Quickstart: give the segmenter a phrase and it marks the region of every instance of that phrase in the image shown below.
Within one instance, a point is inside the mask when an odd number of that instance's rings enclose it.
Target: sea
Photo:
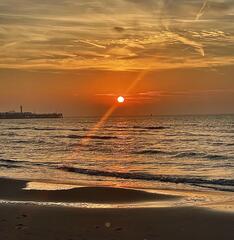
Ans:
[[[32,181],[69,184],[84,186],[105,186],[156,189],[191,189],[191,188],[230,192],[234,192],[234,115],[192,115],[190,116],[149,116],[127,117],[112,117],[105,121],[100,121],[100,117],[66,117],[62,119],[42,119],[0,120],[0,177],[6,177],[18,179],[24,179]]]

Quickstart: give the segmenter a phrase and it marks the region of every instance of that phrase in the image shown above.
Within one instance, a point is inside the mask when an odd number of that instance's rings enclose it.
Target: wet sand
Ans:
[[[213,239],[211,240],[220,239],[228,240],[234,239],[234,213],[212,211],[201,208],[183,207],[152,208],[112,209],[99,209],[79,208],[63,207],[41,206],[29,204],[24,204],[2,203],[0,206],[0,239],[9,240],[42,240],[109,240],[147,240],[192,239]],[[101,188],[101,192],[97,193],[98,188],[88,188],[88,193],[85,187],[85,198],[91,198],[97,194],[96,199],[89,201],[92,202],[98,200],[99,203],[101,199],[110,200],[118,195],[118,202],[134,201],[133,197],[140,197],[137,201],[146,201],[154,199],[155,201],[164,199],[164,195],[158,194],[153,194],[140,191],[133,191],[126,189]],[[12,196],[20,192],[19,189],[25,186],[26,182],[20,181],[2,179],[0,182],[0,199],[4,196]],[[74,194],[82,195],[81,191],[74,193],[75,192],[70,190],[56,191],[57,196],[66,191],[66,200],[71,192],[71,197],[74,202]],[[37,191],[45,197],[51,191]],[[167,196],[165,200],[173,198],[172,196]],[[60,195],[58,201],[63,198]],[[146,198],[142,197],[145,193]],[[103,195],[112,195],[107,197]],[[30,189],[27,194],[30,194]]]
[[[20,180],[6,179],[2,178],[0,181],[0,199],[4,200],[25,201],[55,202],[75,202],[98,203],[131,203],[149,201],[158,201],[178,199],[178,196],[169,195],[163,194],[156,194],[138,190],[118,188],[104,187],[81,187],[72,189],[64,190],[25,190],[27,185],[27,181]]]

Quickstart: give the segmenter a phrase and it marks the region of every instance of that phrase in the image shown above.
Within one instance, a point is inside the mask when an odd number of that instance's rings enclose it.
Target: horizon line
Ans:
[[[234,115],[234,111],[233,113],[190,113],[166,114],[153,114],[135,115],[113,115],[109,118],[118,117],[151,117],[155,117],[178,116],[213,116],[230,115]],[[102,117],[102,115],[64,115],[64,118],[75,118],[79,117],[84,118],[93,118]]]

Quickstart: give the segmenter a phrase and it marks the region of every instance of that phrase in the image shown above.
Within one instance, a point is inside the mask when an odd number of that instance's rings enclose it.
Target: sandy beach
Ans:
[[[18,203],[4,201],[0,206],[0,239],[19,240],[32,240],[36,239],[55,240],[106,240],[115,239],[132,240],[181,239],[222,239],[229,240],[234,239],[234,214],[229,212],[214,211],[203,208],[189,207],[136,208],[79,208],[52,206],[48,205],[43,206],[29,203]],[[22,190],[25,186],[27,182],[18,180],[0,179],[0,198],[18,201],[29,201],[75,202],[73,201],[100,203],[118,203],[140,201],[144,202],[151,201],[166,201],[175,199],[177,197],[168,195],[150,193],[138,190],[106,188],[95,188],[89,187],[66,190],[49,191],[27,190]]]

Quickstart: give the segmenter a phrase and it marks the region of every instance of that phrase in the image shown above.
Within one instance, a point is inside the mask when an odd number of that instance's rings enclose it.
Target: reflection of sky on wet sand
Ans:
[[[220,194],[219,192],[211,192],[195,190],[194,191],[180,190],[161,190],[143,189],[143,191],[159,194],[169,195],[174,196],[180,198],[169,200],[147,201],[115,204],[117,203],[110,204],[106,203],[92,203],[78,202],[80,203],[73,202],[69,203],[61,202],[51,202],[21,201],[16,201],[0,200],[0,203],[17,204],[27,204],[47,206],[69,207],[80,208],[124,208],[157,208],[180,207],[199,207],[208,209],[212,210],[221,211],[234,212],[233,196],[232,193],[228,193],[228,192]],[[69,185],[33,182],[29,182],[25,189],[29,191],[32,190],[68,190],[76,187],[75,186]]]
[[[79,186],[75,185],[77,186],[71,185],[54,183],[38,182],[28,182],[26,188],[25,186],[24,190],[51,190],[49,191],[58,190],[66,190],[73,189],[79,187]]]

